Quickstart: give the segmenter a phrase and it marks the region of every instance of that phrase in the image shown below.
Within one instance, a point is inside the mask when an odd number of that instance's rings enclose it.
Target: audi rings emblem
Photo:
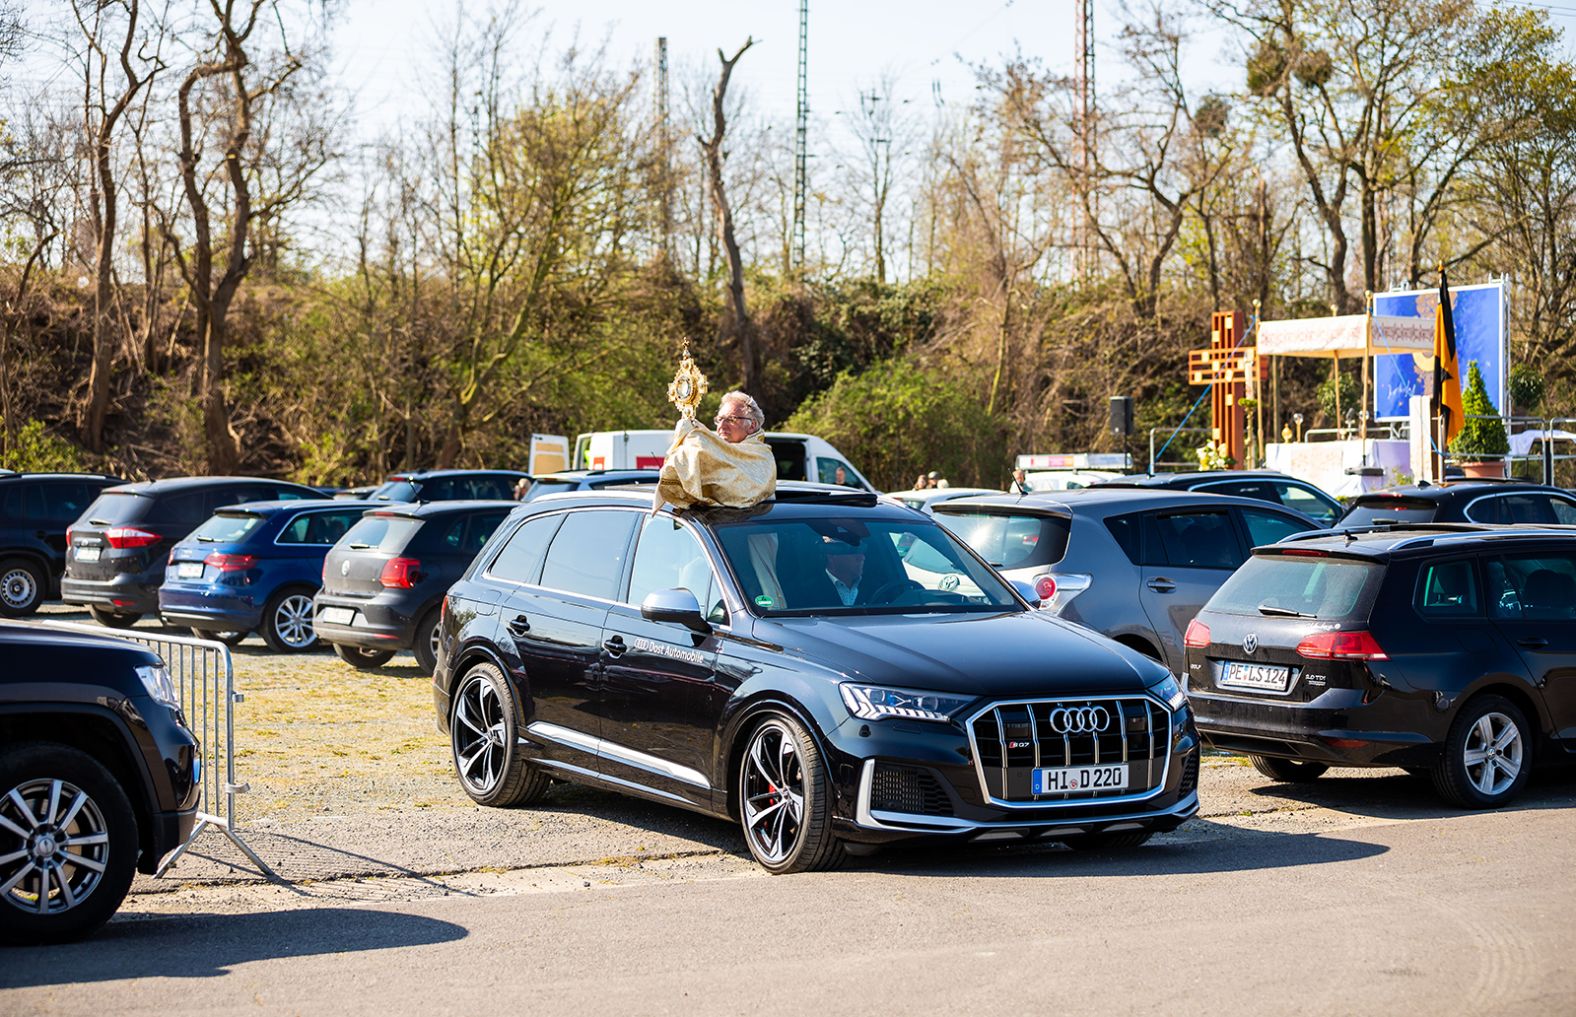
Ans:
[[[1243,649],[1245,653],[1252,654],[1256,652],[1259,644],[1259,640],[1256,633],[1248,633],[1243,640]]]
[[[1050,712],[1049,721],[1054,732],[1062,734],[1085,733],[1098,733],[1106,730],[1110,721],[1110,713],[1103,707],[1089,707],[1059,708]]]

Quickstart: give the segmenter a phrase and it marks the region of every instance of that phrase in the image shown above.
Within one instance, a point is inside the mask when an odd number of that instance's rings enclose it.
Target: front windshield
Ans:
[[[1001,578],[970,555],[947,531],[927,518],[876,520],[848,514],[780,519],[763,519],[713,524],[723,550],[755,612],[767,616],[994,611],[1020,606]]]

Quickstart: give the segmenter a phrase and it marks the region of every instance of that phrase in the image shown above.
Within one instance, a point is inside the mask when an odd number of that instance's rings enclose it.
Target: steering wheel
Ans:
[[[881,606],[890,604],[905,593],[914,590],[924,590],[923,586],[907,576],[899,576],[874,589],[865,601],[867,605]]]

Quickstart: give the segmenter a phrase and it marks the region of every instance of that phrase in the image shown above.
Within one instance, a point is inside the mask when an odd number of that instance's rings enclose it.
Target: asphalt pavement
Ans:
[[[886,851],[833,873],[768,878],[750,864],[726,825],[701,823],[706,840],[653,833],[642,804],[576,797],[570,810],[601,831],[590,839],[603,853],[577,858],[565,843],[530,865],[473,866],[445,875],[401,870],[270,883],[189,881],[134,895],[120,916],[85,944],[0,953],[0,1014],[425,1013],[949,1013],[1576,1014],[1576,880],[1572,873],[1576,784],[1566,775],[1540,779],[1515,807],[1491,813],[1459,813],[1436,805],[1425,783],[1398,776],[1329,777],[1301,787],[1268,784],[1238,767],[1213,767],[1204,788],[1221,790],[1211,814],[1130,853],[1078,854],[1056,846],[952,846]]]

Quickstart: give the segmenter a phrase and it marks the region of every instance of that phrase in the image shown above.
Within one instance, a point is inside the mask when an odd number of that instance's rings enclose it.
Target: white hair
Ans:
[[[764,414],[760,406],[752,396],[740,390],[734,390],[726,393],[721,397],[719,408],[731,402],[743,404],[746,412],[753,422],[757,431],[764,429]]]

